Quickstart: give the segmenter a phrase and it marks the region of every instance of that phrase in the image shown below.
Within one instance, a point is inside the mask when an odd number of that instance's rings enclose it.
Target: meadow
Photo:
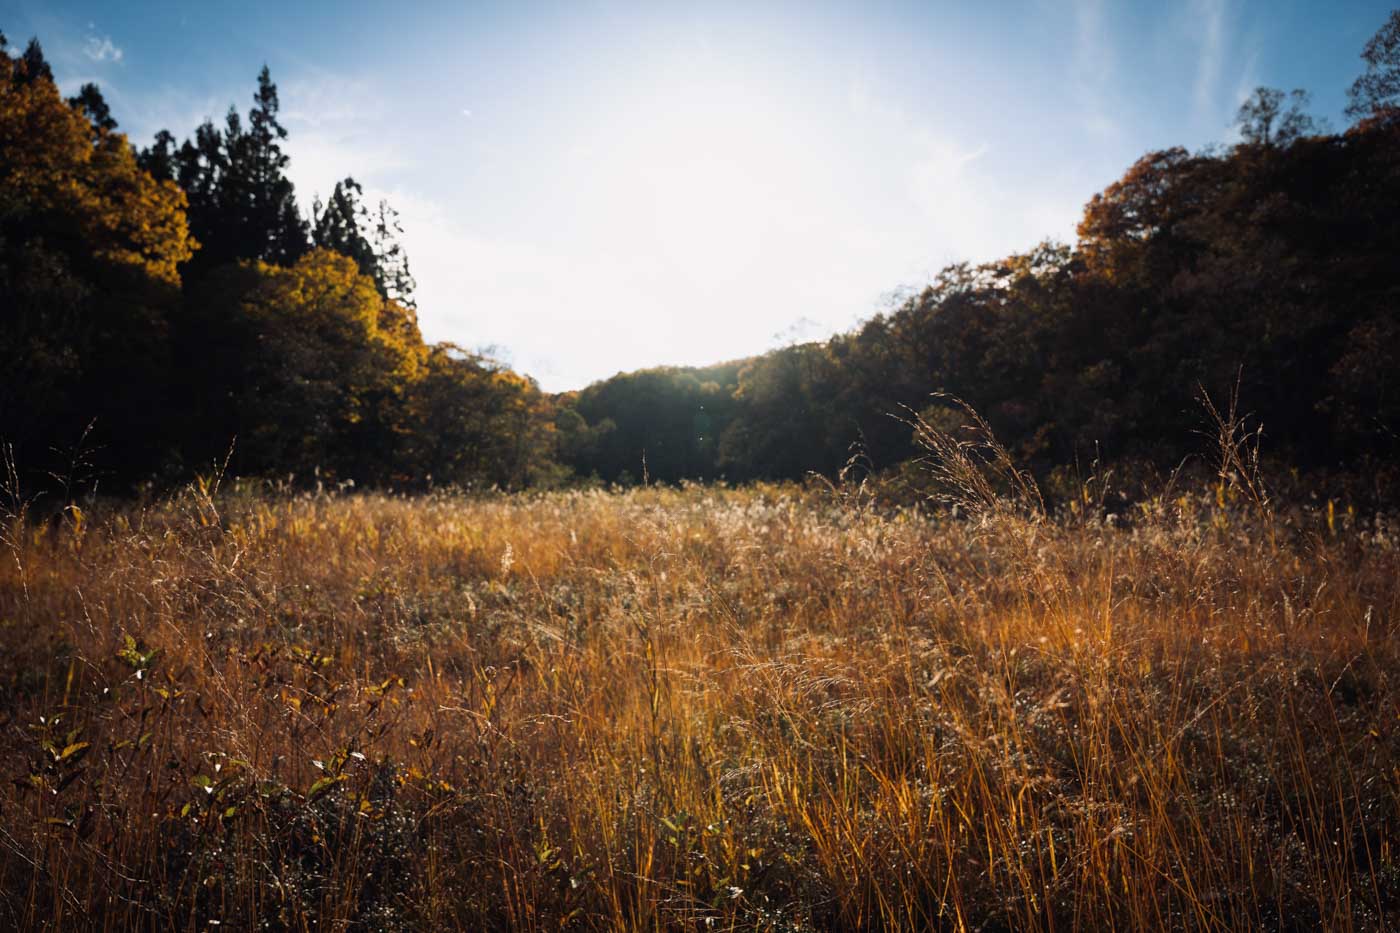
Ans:
[[[1394,524],[1324,502],[1278,510],[1223,486],[1111,508],[1091,496],[1048,515],[1010,500],[952,511],[885,504],[859,487],[787,486],[645,488],[490,496],[276,493],[228,482],[145,503],[71,508],[44,521],[10,510],[0,560],[0,926],[13,929],[288,930],[745,930],[1394,929],[1400,916],[1400,561]]]

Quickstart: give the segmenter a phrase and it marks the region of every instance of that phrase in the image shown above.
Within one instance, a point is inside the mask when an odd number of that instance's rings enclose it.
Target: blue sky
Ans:
[[[162,126],[183,138],[207,115],[219,120],[232,102],[246,112],[263,62],[279,85],[295,184],[304,207],[348,173],[401,210],[426,338],[495,349],[550,390],[575,388],[623,369],[720,361],[846,329],[924,282],[949,261],[992,259],[1050,237],[1069,240],[1083,203],[1151,148],[1228,142],[1237,105],[1257,84],[1311,90],[1314,111],[1342,129],[1345,89],[1360,71],[1359,50],[1390,13],[1390,2],[1249,2],[1226,0],[1118,4],[1093,0],[962,3],[483,3],[253,2],[234,4],[0,0],[0,26],[15,46],[38,34],[65,91],[91,79],[101,85],[123,130],[143,144]]]

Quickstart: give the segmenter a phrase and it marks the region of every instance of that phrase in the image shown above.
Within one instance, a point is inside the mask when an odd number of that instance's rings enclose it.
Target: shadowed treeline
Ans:
[[[125,490],[147,482],[165,488],[218,464],[237,474],[408,489],[442,485],[519,487],[593,478],[608,482],[781,479],[839,472],[857,449],[877,469],[896,472],[916,456],[910,414],[950,427],[960,415],[929,398],[947,392],[981,412],[1015,457],[1044,479],[1096,461],[1151,480],[1200,447],[1201,399],[1237,395],[1273,455],[1357,498],[1388,499],[1400,420],[1400,386],[1393,361],[1400,297],[1400,12],[1363,49],[1364,72],[1351,88],[1350,127],[1335,134],[1306,113],[1307,93],[1260,88],[1239,110],[1238,143],[1195,153],[1179,148],[1149,153],[1086,205],[1074,245],[1048,243],[992,263],[950,265],[922,292],[846,334],[704,369],[655,369],[626,374],[554,398],[486,357],[421,339],[411,275],[392,207],[365,205],[361,187],[349,177],[304,215],[287,176],[277,89],[263,68],[250,111],[203,123],[185,142],[163,130],[145,150],[129,145],[95,85],[64,102],[37,43],[0,57],[0,331],[0,432],[29,484]]]
[[[247,120],[231,107],[222,128],[208,121],[181,145],[165,130],[139,153],[122,135],[95,85],[63,101],[36,40],[17,56],[0,44],[0,354],[0,434],[26,485],[120,491],[150,480],[161,487],[218,464],[240,474],[411,488],[438,483],[519,487],[539,479],[551,450],[548,402],[533,382],[483,357],[447,344],[426,345],[419,333],[413,287],[394,212],[384,202],[371,211],[353,178],[337,183],[328,202],[302,215],[286,172],[277,90],[264,67]]]
[[[1396,454],[1400,409],[1395,353],[1400,337],[1400,155],[1400,13],[1365,49],[1366,71],[1351,90],[1353,126],[1333,135],[1305,113],[1307,94],[1261,88],[1239,109],[1239,143],[1196,153],[1179,148],[1149,153],[1086,205],[1074,245],[1049,243],[993,263],[949,266],[929,286],[892,311],[827,341],[792,346],[713,371],[669,370],[620,375],[561,400],[573,419],[565,459],[578,470],[608,479],[637,474],[644,452],[652,478],[795,478],[812,469],[832,476],[858,447],[878,469],[896,467],[915,452],[907,412],[949,425],[957,412],[929,402],[931,393],[948,391],[981,412],[1017,457],[1043,476],[1071,464],[1109,461],[1145,475],[1167,473],[1199,445],[1202,394],[1219,399],[1239,390],[1239,405],[1263,427],[1266,449],[1302,470],[1365,474],[1378,495],[1378,467]],[[708,443],[666,435],[654,426],[681,422],[704,410]]]

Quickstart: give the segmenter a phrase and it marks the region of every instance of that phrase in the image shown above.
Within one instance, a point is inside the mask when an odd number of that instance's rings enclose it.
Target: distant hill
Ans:
[[[1264,448],[1306,470],[1360,470],[1395,457],[1400,421],[1400,120],[1372,117],[1343,133],[1284,137],[1256,132],[1229,149],[1197,153],[1178,148],[1147,154],[1086,206],[1074,245],[1048,243],[993,263],[951,266],[896,310],[825,341],[787,347],[744,361],[701,370],[650,370],[616,376],[561,401],[580,443],[564,451],[566,463],[606,479],[639,477],[643,450],[652,478],[790,478],[838,471],[857,444],[877,467],[893,467],[914,455],[909,426],[890,416],[911,410],[951,423],[956,415],[930,398],[932,392],[951,392],[983,414],[1012,453],[1045,475],[1061,465],[1098,459],[1167,470],[1203,446],[1203,394],[1223,404],[1238,387],[1240,411],[1262,426]],[[703,408],[705,432],[693,428]]]

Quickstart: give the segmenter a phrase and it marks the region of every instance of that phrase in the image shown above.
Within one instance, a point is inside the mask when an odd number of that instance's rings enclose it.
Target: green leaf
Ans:
[[[313,783],[307,794],[307,798],[308,802],[315,799],[320,795],[325,792],[336,784],[343,780],[343,777],[337,776],[325,776]]]

